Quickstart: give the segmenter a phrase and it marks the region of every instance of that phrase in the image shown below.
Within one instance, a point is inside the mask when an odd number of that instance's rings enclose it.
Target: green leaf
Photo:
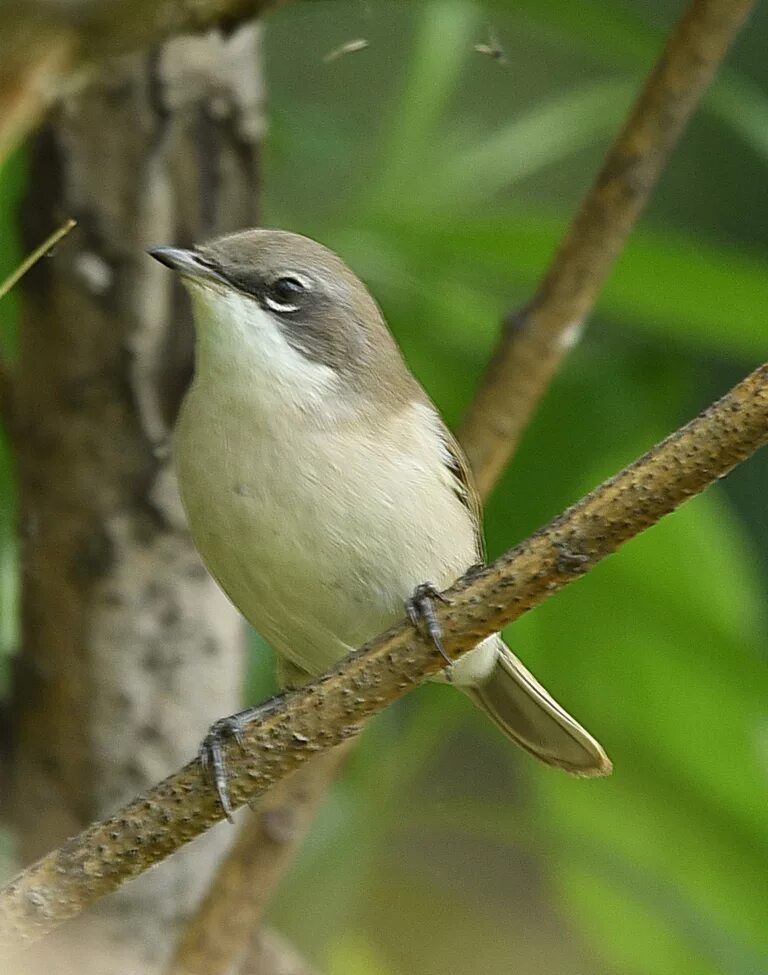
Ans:
[[[544,32],[550,41],[559,42],[571,49],[577,45],[584,51],[604,63],[638,65],[649,64],[660,50],[664,37],[652,28],[626,5],[602,0],[582,0],[576,5],[568,0],[514,0],[513,4],[498,1],[497,6],[506,6],[526,20],[528,25]]]
[[[764,883],[762,866],[768,853],[765,701],[768,697],[764,634],[759,630],[761,594],[741,532],[719,497],[710,494],[691,502],[539,610],[533,627],[513,626],[512,638],[523,641],[537,670],[560,699],[604,742],[617,768],[611,780],[584,784],[556,776],[536,776],[544,814],[565,842],[564,854],[552,864],[564,892],[608,960],[645,973],[743,972],[737,959],[768,952],[768,935],[764,922],[766,899],[755,895]],[[628,962],[642,943],[643,967],[635,969]]]
[[[518,0],[511,6],[515,13],[523,16],[529,25],[543,31],[549,40],[562,43],[570,53],[575,45],[600,63],[612,66],[643,67],[649,72],[661,53],[666,38],[662,31],[654,29],[630,10],[615,3],[598,0],[583,0],[577,6],[568,0]],[[703,108],[721,119],[751,147],[764,161],[768,161],[768,97],[762,89],[741,74],[727,67],[720,71],[711,88],[703,97]]]
[[[525,303],[543,273],[565,228],[563,222],[545,214],[510,213],[502,217],[479,219],[458,217],[402,220],[380,218],[376,237],[368,233],[368,257],[361,263],[375,286],[384,292],[427,305],[426,314],[439,320],[444,337],[459,344],[462,354],[484,355],[497,331],[501,315],[510,305]],[[766,313],[768,306],[768,253],[686,237],[683,233],[643,230],[631,239],[611,275],[597,306],[597,316],[612,319],[634,330],[703,353],[713,352],[742,358],[761,358],[765,355]]]
[[[589,83],[562,92],[539,103],[495,132],[466,147],[438,150],[439,158],[429,170],[415,202],[419,207],[436,209],[449,206],[469,207],[490,198],[502,190],[616,131],[623,118],[636,87],[636,81],[612,78]]]
[[[378,952],[371,943],[364,935],[350,931],[345,931],[332,943],[325,966],[326,971],[331,975],[394,975],[394,970],[383,960]]]
[[[435,131],[444,113],[464,64],[471,50],[471,39],[478,21],[478,12],[474,5],[458,0],[441,0],[419,6],[414,48],[409,64],[409,75],[390,123],[385,126],[386,138],[380,170],[378,187],[372,191],[371,198],[384,207],[401,199],[403,179],[422,166],[431,153]]]

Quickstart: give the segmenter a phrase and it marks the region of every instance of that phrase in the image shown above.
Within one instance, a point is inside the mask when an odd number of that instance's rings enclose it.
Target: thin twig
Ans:
[[[728,4],[728,18],[717,16],[722,3],[704,4],[696,2],[668,44],[637,103],[530,309],[509,322],[492,366],[460,434],[471,460],[482,496],[488,496],[505,465],[524,426],[567,349],[567,326],[588,314],[611,263],[643,205],[687,119],[750,6]],[[200,932],[207,930],[213,917],[209,898],[191,922],[183,944],[191,938],[198,946],[195,972],[217,975],[227,972],[226,958],[205,963],[207,942],[210,959],[217,958],[217,921],[206,943]],[[239,917],[250,892],[229,883],[225,888],[216,880],[219,909],[225,916]],[[237,857],[246,857],[253,863],[253,847],[260,843],[258,824],[252,824],[248,833],[220,867],[224,879],[237,870]],[[269,847],[263,851],[261,868],[272,889],[276,876],[271,854],[290,862],[288,850]],[[307,777],[309,789],[320,794],[329,787],[335,774],[328,768],[324,782],[311,765],[295,774]],[[481,51],[503,61],[503,53],[491,31],[488,49]],[[291,843],[297,847],[311,821],[307,817],[303,830],[295,830]],[[261,889],[261,877],[255,873],[250,889]],[[331,61],[343,47],[325,56]],[[695,61],[702,51],[707,55],[700,64]],[[673,125],[666,117],[674,112]]]
[[[348,751],[349,742],[321,755],[279,783],[264,796],[254,814],[244,819],[237,839],[220,866],[202,904],[185,930],[166,975],[225,975],[230,972],[258,926],[271,895],[295,854],[312,821],[315,811]]]
[[[447,653],[454,659],[569,584],[627,541],[721,477],[768,441],[768,364],[748,376],[713,406],[494,563],[446,591],[449,602],[435,606]],[[7,953],[35,940],[172,853],[224,817],[200,761],[195,760],[109,818],[95,824],[25,870],[0,891],[0,951]],[[445,666],[440,654],[409,625],[401,623],[340,663],[328,676],[284,697],[280,706],[244,731],[242,743],[230,743],[224,754],[231,772],[230,793],[235,807],[254,800],[312,756],[356,736],[367,718]]]
[[[20,264],[4,281],[0,282],[0,300],[4,297],[27,272],[40,260],[52,250],[54,246],[76,226],[76,220],[69,218],[41,244],[23,260]]]
[[[583,203],[531,303],[521,313],[508,316],[504,334],[458,436],[465,447],[481,494],[487,496],[511,455],[531,415],[558,366],[577,337],[582,322],[591,311],[611,267],[646,202],[690,116],[754,4],[754,0],[693,0],[649,77],[623,129]]]
[[[482,466],[478,472],[481,476],[481,487],[485,490],[486,494],[490,483],[490,478],[483,479],[482,474]],[[498,398],[494,405],[498,405]],[[497,466],[502,467],[503,462]],[[470,443],[470,451],[472,449]],[[521,334],[525,334],[522,331]],[[309,771],[309,769],[306,770]]]
[[[46,239],[38,248],[25,258],[17,268],[4,280],[0,284],[0,301],[25,274],[66,235],[77,225],[75,220],[69,219]],[[7,434],[12,438],[15,432],[14,377],[10,367],[4,358],[0,357],[0,419]]]

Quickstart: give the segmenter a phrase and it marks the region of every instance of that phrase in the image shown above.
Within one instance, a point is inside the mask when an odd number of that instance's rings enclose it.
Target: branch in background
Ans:
[[[449,602],[435,607],[447,651],[454,659],[579,577],[626,542],[722,476],[768,441],[768,364],[756,370],[709,409],[494,563],[448,590]],[[7,953],[37,939],[158,862],[223,818],[223,812],[197,759],[107,819],[97,823],[18,875],[0,893],[0,950]],[[340,663],[328,676],[284,697],[277,709],[245,730],[242,743],[229,743],[224,755],[231,771],[230,792],[234,807],[254,800],[314,755],[355,737],[366,719],[445,666],[441,656],[408,625],[401,623]]]
[[[611,267],[646,202],[690,116],[754,4],[754,0],[693,0],[654,68],[627,121],[530,304],[519,314],[507,316],[504,334],[459,433],[481,494],[487,496],[509,459],[531,415],[565,355],[577,339],[580,325],[591,311]]]
[[[274,931],[261,928],[253,933],[245,957],[238,971],[238,975],[318,975],[317,971],[309,966],[305,960],[298,955],[294,948]]]
[[[611,265],[665,165],[667,157],[752,4],[695,0],[663,52],[544,281],[529,309],[509,321],[485,381],[477,395],[460,435],[483,497],[487,498],[506,464],[529,417],[576,334],[566,331],[572,323],[579,323],[591,309]],[[216,884],[219,913],[241,918],[251,892],[226,880],[233,872],[253,877],[252,889],[261,889],[263,880],[268,880],[270,893],[276,882],[277,858],[285,865],[293,858],[289,850],[268,845],[261,853],[261,875],[236,866],[240,856],[252,864],[261,837],[258,824],[244,824],[244,835],[221,866],[222,878]],[[201,975],[223,975],[229,970],[223,957],[216,963],[218,938],[209,940],[207,954],[199,933],[210,926],[211,897],[207,898],[181,945],[197,943],[194,966],[190,958],[186,970]],[[325,776],[311,765],[295,774],[297,779],[304,777],[313,802],[332,784],[334,767],[325,765]],[[299,808],[296,812],[304,827],[295,830],[289,845],[297,848],[312,823]],[[229,954],[237,950],[230,939]]]
[[[225,975],[231,971],[257,928],[273,892],[294,856],[312,821],[317,807],[347,754],[350,742],[321,755],[270,790],[253,814],[244,819],[237,839],[223,861],[203,902],[185,931],[166,975]],[[276,972],[263,961],[260,967],[251,966],[261,974]],[[259,939],[252,946],[253,953],[266,950]]]
[[[16,391],[20,542],[22,631],[12,685],[15,740],[12,792],[16,858],[25,866],[187,762],[209,722],[240,707],[244,656],[243,620],[202,566],[187,529],[164,442],[192,369],[192,329],[176,288],[153,269],[142,250],[157,240],[188,242],[221,235],[258,219],[263,111],[259,25],[245,24],[226,38],[217,33],[174,39],[153,52],[110,60],[25,148],[28,190],[20,212],[26,251],[39,243],[62,216],[82,217],[82,229],[60,242],[56,261],[41,261],[23,282]],[[24,959],[36,975],[53,970],[86,975],[160,972],[186,919],[206,890],[223,850],[237,835],[230,829],[214,831],[152,876],[106,902]]]
[[[111,4],[109,15],[110,19],[105,31],[104,15],[94,5],[86,18],[81,9],[79,14],[77,56],[73,54],[75,47],[71,42],[70,26],[60,21],[49,35],[50,41],[48,47],[40,39],[47,35],[39,31],[35,58],[23,58],[30,65],[20,75],[22,82],[16,89],[21,96],[13,106],[14,111],[1,114],[7,119],[6,130],[10,128],[16,137],[23,134],[24,127],[33,123],[49,102],[59,94],[60,84],[57,84],[57,70],[61,77],[75,65],[106,54],[116,53],[142,41],[140,34],[147,39],[155,31],[172,31],[178,29],[193,29],[202,25],[207,17],[218,17],[225,8],[230,16],[236,17],[251,12],[259,3],[208,2],[201,0],[194,9],[178,2],[154,3],[148,16],[132,17],[130,29],[115,30],[114,14],[117,7],[126,9],[126,3]],[[526,358],[525,344],[533,317],[530,311],[518,321],[521,326],[516,332],[521,341],[515,362],[503,376],[513,375],[515,383],[525,380],[525,388],[519,398],[523,405],[514,408],[515,414],[519,416],[518,427],[510,430],[504,426],[504,415],[502,415],[497,434],[503,442],[494,449],[487,436],[480,443],[480,447],[495,453],[496,470],[490,475],[484,474],[485,463],[475,457],[472,440],[468,441],[468,449],[475,461],[481,489],[487,494],[511,451],[513,443],[540,394],[563,354],[556,346],[553,360],[549,365],[544,361],[544,369],[538,369],[542,376],[536,377],[537,369],[517,371]],[[241,862],[252,864],[259,842],[263,847],[256,858],[261,865],[254,876],[273,878],[272,870],[278,860],[283,863],[289,859],[291,849],[296,846],[304,830],[296,830],[291,841],[278,849],[274,844],[263,844],[264,836],[256,823],[245,823],[250,835],[251,845],[246,844],[244,836],[239,848]],[[293,781],[305,775],[319,797],[323,790],[322,784],[309,765],[294,776]],[[584,241],[577,236],[569,254],[566,242],[560,256],[565,257],[564,268],[568,271],[568,258],[577,252],[581,254]],[[493,410],[504,404],[498,394],[498,389],[495,384],[490,398]],[[528,356],[537,356],[541,353],[538,343],[529,343]],[[223,868],[223,878],[232,869],[234,861],[228,860]],[[558,282],[556,262],[547,280],[554,278],[555,286]],[[602,282],[599,266],[596,270],[595,292]],[[619,207],[615,215],[608,214],[609,219],[622,218],[622,211]],[[618,237],[617,250],[627,231],[628,227]],[[565,273],[566,292],[573,286]],[[243,898],[236,895],[231,903],[242,904]],[[605,252],[598,247],[597,255],[605,261]],[[615,254],[608,251],[606,269]],[[24,12],[28,14],[32,6],[28,2],[24,4]],[[546,294],[546,281],[537,297]],[[586,313],[594,298],[593,294],[581,317]],[[487,429],[488,416],[487,409],[483,416]],[[0,102],[5,92],[0,84]],[[563,324],[568,324],[574,318],[566,317]],[[131,6],[135,15],[137,5],[134,1]],[[197,928],[197,938],[201,937],[202,928]],[[0,149],[3,135],[0,123]],[[195,924],[204,922],[202,914]],[[644,200],[644,196],[637,205],[638,211]],[[333,777],[329,770],[327,776],[328,782]],[[587,213],[589,205],[585,204],[583,214]],[[75,3],[69,6],[73,8],[83,5]],[[505,377],[501,383],[509,388]],[[571,232],[572,239],[579,221]],[[234,887],[230,886],[227,891],[232,894]],[[240,917],[240,913],[237,909],[233,915]],[[557,286],[552,292],[557,298]],[[505,345],[511,343],[508,334]],[[678,128],[682,127],[684,119],[679,122]],[[527,381],[532,374],[534,382]],[[699,9],[708,6],[699,4]],[[482,423],[479,431],[483,434]],[[587,220],[588,231],[591,226]],[[663,161],[659,160],[659,169]],[[542,363],[533,363],[538,367]]]
[[[283,0],[162,0],[112,0],[108,3],[85,0],[52,3],[47,0],[3,0],[0,25],[0,164],[39,122],[47,109],[80,79],[87,78],[87,68],[102,58],[153,45],[179,33],[201,31],[217,26],[230,28],[265,11]]]
[[[76,47],[75,34],[64,26],[46,29],[32,18],[28,20],[7,18],[4,11],[0,18],[0,50],[3,54],[0,69],[0,166],[41,118],[46,110],[62,92],[62,80],[72,68]]]

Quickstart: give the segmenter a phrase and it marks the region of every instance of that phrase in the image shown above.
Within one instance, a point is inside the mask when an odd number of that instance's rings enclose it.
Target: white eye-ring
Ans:
[[[309,280],[296,274],[291,274],[279,278],[271,284],[264,296],[264,301],[268,308],[279,313],[290,313],[298,311],[301,303],[297,303],[297,299],[311,288]]]
[[[268,295],[264,295],[264,300],[267,307],[273,311],[280,313],[289,313],[299,311],[299,306],[294,304],[281,303],[275,300]]]

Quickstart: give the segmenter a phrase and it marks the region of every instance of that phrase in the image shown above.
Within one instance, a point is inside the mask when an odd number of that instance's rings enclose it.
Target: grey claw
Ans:
[[[229,777],[224,754],[224,744],[232,738],[244,752],[244,732],[247,725],[262,718],[274,708],[279,698],[274,698],[261,705],[253,707],[216,721],[202,741],[198,752],[198,756],[203,770],[208,776],[216,791],[219,802],[228,820],[234,822],[233,814],[234,810],[230,798],[228,784]]]
[[[437,599],[447,605],[451,601],[441,593],[432,583],[426,582],[417,587],[413,595],[406,603],[406,610],[411,624],[419,631],[430,639],[439,653],[446,662],[445,675],[448,681],[452,681],[452,672],[453,660],[447,655],[442,642],[442,631],[434,611],[433,600]]]
[[[233,811],[229,796],[228,783],[228,776],[223,751],[223,744],[228,738],[235,737],[238,741],[238,736],[234,731],[229,719],[224,718],[213,725],[201,743],[199,750],[199,758],[203,769],[208,775],[216,791],[219,802],[228,820],[234,822]],[[242,745],[242,736],[240,732],[239,739]]]

